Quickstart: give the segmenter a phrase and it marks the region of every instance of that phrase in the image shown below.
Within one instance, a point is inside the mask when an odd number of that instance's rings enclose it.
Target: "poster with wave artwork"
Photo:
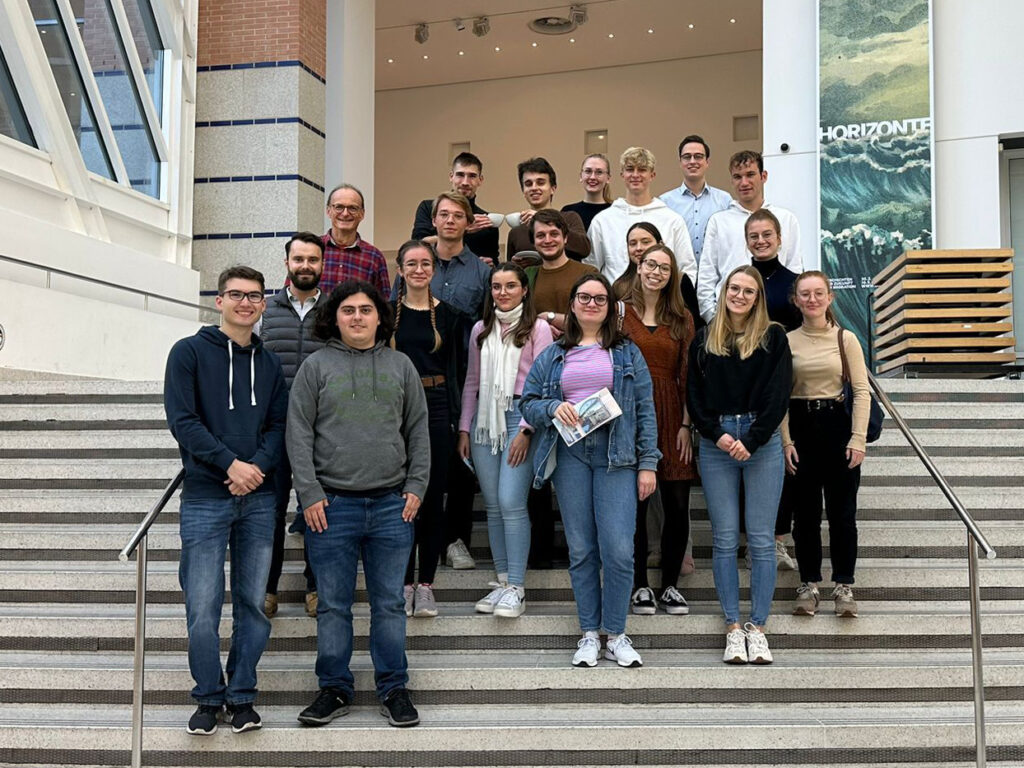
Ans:
[[[835,308],[843,325],[857,334],[866,351],[870,332],[869,303],[872,276],[906,250],[932,248],[933,230],[932,132],[930,0],[818,0],[820,245],[822,269],[832,278],[836,294]]]

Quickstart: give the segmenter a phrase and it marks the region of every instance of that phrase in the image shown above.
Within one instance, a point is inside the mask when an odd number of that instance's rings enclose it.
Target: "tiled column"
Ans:
[[[228,265],[247,264],[263,271],[269,288],[282,286],[285,277],[283,243],[296,230],[324,231],[325,74],[326,70],[326,0],[200,0],[196,113],[193,267],[201,271],[201,290],[208,295],[216,289],[216,276]]]

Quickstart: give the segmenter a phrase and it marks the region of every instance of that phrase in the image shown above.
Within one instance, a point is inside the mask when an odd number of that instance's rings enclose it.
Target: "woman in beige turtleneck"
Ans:
[[[789,413],[781,428],[787,472],[795,477],[796,488],[793,536],[801,581],[792,613],[813,616],[821,602],[817,584],[822,580],[821,514],[823,497],[828,522],[835,612],[840,617],[857,617],[858,609],[852,593],[857,552],[856,501],[870,407],[870,393],[862,349],[856,335],[848,331],[842,334],[854,397],[852,421],[840,397],[843,387],[838,324],[830,307],[834,297],[828,277],[820,271],[805,271],[793,283],[793,300],[803,317],[802,325],[788,334],[793,361],[793,381]]]

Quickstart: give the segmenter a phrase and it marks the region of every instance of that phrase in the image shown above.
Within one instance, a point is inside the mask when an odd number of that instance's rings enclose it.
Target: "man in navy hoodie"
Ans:
[[[281,458],[287,408],[287,388],[279,359],[252,332],[265,307],[263,274],[246,266],[234,266],[220,273],[216,306],[222,313],[221,327],[207,326],[172,346],[165,373],[164,404],[170,430],[178,443],[185,473],[180,508],[181,553],[178,578],[184,594],[189,642],[189,667],[195,683],[191,693],[199,705],[186,727],[190,734],[214,734],[224,705],[234,733],[261,728],[261,719],[252,706],[256,696],[256,667],[269,637],[271,625],[263,612],[263,597],[272,555],[275,521],[274,470]],[[219,628],[224,598],[225,551],[230,544],[233,624],[226,674],[221,666]]]

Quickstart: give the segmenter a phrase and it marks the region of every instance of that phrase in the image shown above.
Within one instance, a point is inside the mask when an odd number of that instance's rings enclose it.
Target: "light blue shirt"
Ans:
[[[661,195],[660,199],[671,209],[683,217],[691,237],[691,242],[695,257],[699,264],[704,241],[704,236],[708,221],[712,215],[729,207],[732,201],[730,194],[725,191],[706,184],[699,195],[694,195],[684,184]]]

